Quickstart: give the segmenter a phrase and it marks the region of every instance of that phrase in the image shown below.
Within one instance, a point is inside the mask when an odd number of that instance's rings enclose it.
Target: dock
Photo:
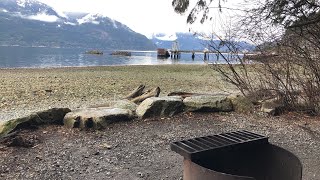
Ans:
[[[175,39],[172,44],[172,48],[169,50],[161,48],[158,48],[157,52],[157,56],[160,58],[166,58],[171,57],[171,59],[180,59],[181,57],[181,53],[190,53],[192,54],[191,57],[193,61],[195,57],[195,53],[203,53],[204,55],[204,60],[209,60],[209,53],[218,53],[216,52],[209,51],[206,47],[204,50],[181,50],[177,41]]]

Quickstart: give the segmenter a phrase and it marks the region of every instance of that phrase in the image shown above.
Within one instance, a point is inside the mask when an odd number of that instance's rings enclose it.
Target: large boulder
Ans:
[[[72,111],[68,108],[53,108],[51,109],[47,109],[49,110],[41,111],[34,114],[39,117],[34,119],[37,121],[35,122],[39,125],[44,124],[63,124],[63,119],[65,115]]]
[[[119,101],[115,101],[115,103],[111,106],[115,108],[125,109],[132,110],[130,111],[135,112],[138,106],[138,105],[133,102],[129,100],[117,100]]]
[[[63,121],[65,126],[69,127],[70,128],[75,128],[88,129],[86,128],[100,129],[105,127],[109,124],[116,122],[122,121],[126,121],[131,119],[134,117],[132,111],[127,109],[114,108],[106,107],[103,107],[99,108],[95,108],[81,109],[70,112],[65,116]]]
[[[285,105],[284,105],[283,101],[282,101],[277,98],[272,98],[274,99],[269,99],[262,102],[261,103],[261,111],[270,115],[276,116],[281,114],[284,110],[285,109]]]
[[[137,107],[136,112],[137,116],[141,118],[145,118],[159,116],[172,116],[183,111],[184,107],[183,100],[182,102],[182,97],[178,96],[169,96],[165,97],[152,97],[145,100]]]
[[[230,99],[232,103],[234,111],[241,113],[250,113],[254,112],[255,108],[254,104],[252,103],[250,99],[244,96],[236,94],[235,94],[227,96],[229,97],[227,98]]]
[[[28,116],[11,120],[2,122],[0,124],[0,137],[1,137],[19,128],[21,128],[26,127],[27,128],[31,126],[36,126],[44,124],[63,124],[63,119],[66,114],[71,111],[70,109],[66,108],[53,108],[47,110],[34,113]]]
[[[92,106],[88,107],[91,108],[96,108],[107,107],[114,108],[127,109],[133,111],[131,112],[135,112],[138,105],[131,101],[126,99],[122,99],[124,100],[110,101],[109,101],[105,103]]]
[[[183,101],[185,105],[185,110],[187,111],[191,111],[218,112],[228,112],[233,110],[233,106],[231,100],[226,97],[228,96],[222,95],[198,95],[200,96],[196,96],[186,97]]]

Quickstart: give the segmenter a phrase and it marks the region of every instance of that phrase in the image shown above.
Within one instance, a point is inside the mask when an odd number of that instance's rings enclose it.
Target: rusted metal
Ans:
[[[247,177],[241,176],[231,175],[219,172],[214,171],[208,168],[203,167],[195,163],[188,159],[184,159],[183,166],[184,171],[183,172],[183,180],[213,180],[217,179],[230,180],[254,180],[254,178]]]
[[[236,131],[238,132],[233,132],[190,139],[171,143],[171,149],[184,157],[184,180],[266,180],[301,180],[302,176],[302,166],[300,160],[292,153],[280,147],[270,144],[267,137],[247,131]]]

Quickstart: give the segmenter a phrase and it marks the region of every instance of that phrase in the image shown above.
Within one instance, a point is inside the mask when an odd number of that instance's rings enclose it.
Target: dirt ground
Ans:
[[[62,126],[44,126],[37,129],[24,130],[11,139],[0,143],[0,179],[101,179],[130,180],[140,179],[153,180],[163,179],[176,180],[182,178],[182,156],[170,150],[170,142],[195,137],[240,130],[247,130],[270,137],[268,141],[289,150],[298,156],[303,164],[303,180],[320,180],[320,118],[312,117],[301,114],[287,113],[278,117],[267,117],[261,114],[245,115],[233,113],[222,114],[218,113],[201,114],[197,113],[184,113],[170,118],[159,118],[133,121],[114,124],[102,131],[82,131],[75,129],[67,129]],[[216,93],[234,89],[221,81],[218,74],[212,71],[209,66],[191,65],[172,65],[168,66],[143,66],[97,67],[37,69],[0,69],[0,121],[26,116],[31,113],[55,107],[66,107],[74,109],[100,104],[123,97],[140,84],[145,84],[148,88],[161,87],[161,97],[172,91],[182,91],[200,93]],[[26,147],[7,147],[7,145],[14,145],[19,140],[25,143]]]
[[[137,179],[156,180],[166,179],[173,180],[182,179],[182,156],[170,150],[170,142],[195,137],[240,130],[248,130],[263,135],[268,136],[271,143],[285,148],[298,156],[303,165],[303,180],[320,180],[320,118],[306,116],[299,114],[288,113],[280,117],[267,117],[263,115],[241,115],[233,113],[224,114],[218,113],[184,113],[171,118],[157,118],[142,120],[137,120],[113,124],[108,128],[102,131],[82,131],[75,129],[67,129],[62,126],[45,126],[32,130],[23,130],[20,135],[34,144],[31,148],[13,147],[8,147],[3,143],[0,149],[0,179],[100,179],[133,180]]]

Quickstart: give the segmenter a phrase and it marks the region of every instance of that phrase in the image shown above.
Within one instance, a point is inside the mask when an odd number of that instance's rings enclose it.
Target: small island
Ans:
[[[113,55],[124,56],[131,56],[131,52],[127,51],[115,51],[113,52],[109,55]]]
[[[89,50],[91,51],[86,51],[85,54],[92,54],[99,55],[103,55],[103,52],[98,50]]]

